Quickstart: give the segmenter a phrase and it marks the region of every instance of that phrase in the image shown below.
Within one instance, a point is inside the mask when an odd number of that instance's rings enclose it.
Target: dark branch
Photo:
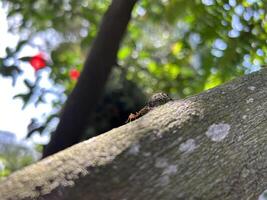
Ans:
[[[46,147],[43,153],[43,157],[47,156],[64,149],[78,142],[86,126],[87,119],[99,100],[104,89],[105,84],[111,71],[112,67],[116,62],[116,56],[122,39],[130,19],[132,10],[137,0],[113,0],[110,6],[104,16],[99,30],[86,61],[83,70],[75,88],[69,97],[63,110],[58,127],[52,137],[50,142]]]

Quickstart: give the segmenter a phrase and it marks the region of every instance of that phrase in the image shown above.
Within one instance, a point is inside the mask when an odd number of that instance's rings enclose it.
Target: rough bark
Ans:
[[[161,200],[186,199],[203,199],[207,200],[220,199],[226,200],[239,199],[257,199],[267,187],[267,69],[248,75],[216,88],[186,99],[173,101],[156,108],[135,121],[84,142],[80,143],[15,173],[0,183],[0,192],[2,200],[50,199],[81,200],[93,199],[98,200],[146,199]]]
[[[68,99],[60,117],[60,121],[55,131],[52,135],[51,141],[44,150],[43,157],[45,157],[68,147],[78,142],[82,135],[87,124],[88,118],[99,100],[103,91],[112,67],[116,62],[116,57],[119,47],[120,42],[122,39],[128,23],[131,17],[131,12],[137,0],[113,0],[103,18],[100,29],[89,53],[82,72],[77,84]]]

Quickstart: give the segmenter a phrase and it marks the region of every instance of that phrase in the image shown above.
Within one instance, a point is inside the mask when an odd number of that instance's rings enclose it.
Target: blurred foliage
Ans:
[[[266,43],[267,33],[266,1],[246,0],[191,0],[161,0],[155,1],[141,0],[135,8],[132,20],[128,28],[128,32],[119,52],[118,57],[119,73],[114,72],[112,77],[122,76],[120,84],[106,90],[106,95],[111,95],[103,98],[101,107],[106,109],[101,116],[94,115],[96,122],[100,118],[110,118],[111,109],[106,102],[120,103],[122,98],[129,97],[123,104],[133,104],[140,93],[134,94],[132,88],[142,88],[143,92],[149,95],[156,91],[164,91],[175,97],[183,97],[194,94],[213,87],[242,74],[257,70],[265,65],[267,49]],[[53,102],[55,110],[47,122],[37,127],[43,130],[57,114],[65,99],[75,85],[75,81],[71,80],[68,73],[73,67],[81,71],[88,50],[96,34],[101,19],[110,2],[106,0],[93,1],[89,0],[50,0],[46,1],[36,0],[3,0],[3,4],[8,8],[8,16],[10,27],[10,31],[21,35],[21,40],[15,49],[6,48],[6,57],[0,59],[0,72],[2,76],[12,77],[15,82],[17,76],[23,72],[20,67],[21,63],[25,62],[18,57],[19,53],[24,46],[36,46],[34,38],[39,37],[44,41],[44,45],[38,47],[51,57],[48,61],[49,77],[55,87],[50,90],[42,88],[38,82],[42,70],[37,74],[36,83],[30,83],[25,79],[25,85],[29,88],[29,92],[25,94],[19,94],[15,97],[21,97],[26,105],[34,99],[36,104],[45,101],[44,96],[49,93],[54,93],[57,97]],[[128,81],[128,88],[123,81]]]
[[[124,79],[126,71],[117,67],[113,71],[113,73],[109,79],[104,94],[102,98],[99,102],[92,114],[88,120],[88,126],[86,131],[84,135],[84,139],[95,136],[99,134],[103,133],[115,127],[117,127],[125,123],[130,113],[141,109],[146,101],[146,97],[142,90],[138,87],[136,85],[133,81]]]
[[[0,180],[4,177],[8,176],[8,175],[17,170],[22,168],[27,165],[31,164],[37,160],[37,154],[31,149],[25,145],[21,143],[17,143],[11,142],[13,143],[1,143],[0,146]]]

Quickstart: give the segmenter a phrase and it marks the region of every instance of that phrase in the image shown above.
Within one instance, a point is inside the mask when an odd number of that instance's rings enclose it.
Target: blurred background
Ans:
[[[266,63],[267,44],[267,31],[266,1],[250,0],[191,0],[159,0],[155,1],[141,0],[136,6],[132,14],[132,18],[118,54],[118,64],[114,66],[102,98],[88,120],[88,126],[83,135],[82,140],[92,137],[124,124],[129,114],[136,111],[145,105],[147,99],[153,92],[164,91],[174,98],[183,98],[214,87],[234,78],[261,69]],[[58,123],[58,117],[66,99],[74,87],[77,81],[88,51],[97,32],[100,21],[110,2],[106,0],[93,1],[89,0],[31,0],[27,1],[17,0],[1,0],[0,5],[0,88],[1,93],[0,104],[0,178],[7,176],[12,172],[39,159],[44,145],[48,142],[51,134],[55,129]]]

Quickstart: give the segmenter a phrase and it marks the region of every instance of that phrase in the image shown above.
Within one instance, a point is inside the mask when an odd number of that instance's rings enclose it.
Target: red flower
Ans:
[[[38,54],[32,57],[29,61],[30,65],[31,64],[35,71],[37,71],[45,67],[46,65],[46,61],[43,54],[41,53]]]
[[[69,73],[70,78],[73,80],[77,80],[79,78],[80,74],[80,72],[76,69],[71,69]]]

